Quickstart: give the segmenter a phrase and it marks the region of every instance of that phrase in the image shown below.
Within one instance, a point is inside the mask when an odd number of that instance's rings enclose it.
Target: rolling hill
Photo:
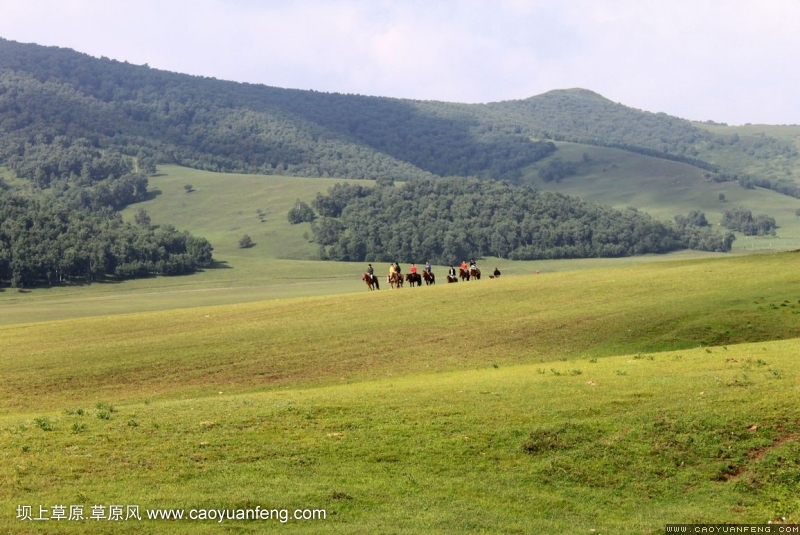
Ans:
[[[388,291],[0,326],[0,393],[4,402],[0,418],[0,505],[10,512],[20,506],[43,507],[47,517],[57,504],[82,505],[88,518],[45,526],[60,533],[154,531],[173,533],[266,530],[282,521],[278,520],[149,520],[146,510],[254,509],[325,510],[324,521],[286,520],[287,531],[320,533],[543,532],[655,533],[668,523],[796,521],[800,505],[795,494],[798,473],[797,336],[796,253],[671,262],[516,277],[414,290]],[[142,521],[88,520],[92,506],[102,506],[105,517],[113,504],[140,506]],[[30,533],[33,521],[11,514],[0,516],[0,530]],[[479,302],[481,313],[467,315]]]

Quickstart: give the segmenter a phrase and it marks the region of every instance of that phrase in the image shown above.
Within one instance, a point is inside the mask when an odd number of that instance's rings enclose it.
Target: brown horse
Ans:
[[[462,268],[459,268],[459,276],[462,281],[467,280],[465,281],[469,281],[470,277],[470,273],[469,271]]]
[[[366,284],[369,290],[371,291],[375,289],[380,290],[379,286],[378,277],[372,277],[367,273],[362,274],[362,279]]]
[[[417,286],[422,286],[422,278],[419,273],[408,273],[405,277],[406,282],[407,282],[411,283],[410,284],[412,288],[416,282]]]
[[[431,285],[435,284],[435,276],[433,272],[428,272],[427,270],[423,270],[422,274],[423,278],[425,281],[426,285]]]
[[[481,272],[479,268],[475,267],[474,269],[470,267],[470,277],[477,279],[475,280],[480,280],[481,274]]]
[[[389,282],[392,288],[394,289],[395,287],[400,288],[403,286],[403,276],[397,273],[392,273],[389,277]]]
[[[447,282],[450,283],[454,283],[458,282],[458,278],[454,276],[452,276],[448,274],[447,277]]]

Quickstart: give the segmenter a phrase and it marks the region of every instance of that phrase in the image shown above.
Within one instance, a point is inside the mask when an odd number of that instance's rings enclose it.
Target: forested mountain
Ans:
[[[569,140],[610,146],[687,162],[714,171],[737,171],[720,167],[718,155],[733,151],[746,158],[797,158],[797,150],[784,140],[719,135],[694,126],[687,120],[628,108],[585,90],[554,91],[524,100],[476,105],[359,96],[284,89],[182,75],[85,55],[69,50],[0,40],[0,162],[23,176],[45,182],[80,170],[60,164],[61,156],[46,156],[51,148],[92,165],[101,158],[113,159],[119,154],[137,158],[133,164],[148,169],[158,162],[215,170],[292,175],[401,180],[453,175],[515,180],[521,169],[556,150],[550,140]]]
[[[213,170],[375,179],[388,178],[403,180],[441,175],[481,175],[494,178],[513,177],[518,169],[555,151],[552,143],[531,141],[528,137],[508,130],[486,128],[464,107],[441,105],[448,113],[424,113],[412,101],[279,89],[176,74],[89,56],[68,50],[0,41],[0,162],[31,179],[40,167],[50,180],[76,170],[54,166],[40,148],[54,146],[92,161],[91,149],[109,149],[131,156]]]

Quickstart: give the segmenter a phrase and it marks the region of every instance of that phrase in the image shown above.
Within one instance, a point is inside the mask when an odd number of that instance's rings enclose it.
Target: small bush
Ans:
[[[289,223],[293,225],[305,222],[313,222],[316,218],[314,211],[308,204],[298,199],[293,208],[289,210],[287,217]]]
[[[81,423],[75,422],[72,427],[72,431],[75,435],[76,434],[86,431],[87,427],[86,423]]]
[[[52,426],[49,418],[45,417],[39,417],[34,419],[34,423],[36,426],[44,431],[52,431]]]
[[[245,234],[239,239],[238,246],[240,248],[250,248],[254,246],[255,245],[253,241],[249,235]]]
[[[566,450],[571,449],[583,443],[596,440],[599,436],[599,432],[587,425],[569,423],[569,422],[555,428],[542,428],[531,431],[530,436],[523,446],[524,451],[531,454],[536,454],[551,451]]]
[[[116,409],[110,404],[106,402],[98,402],[95,407],[99,410],[104,411],[106,411],[110,413],[116,412]]]

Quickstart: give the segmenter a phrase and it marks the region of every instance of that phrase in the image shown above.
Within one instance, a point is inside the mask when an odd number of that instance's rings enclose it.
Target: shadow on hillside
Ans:
[[[486,125],[481,122],[478,108],[435,102],[418,103],[394,99],[313,92],[297,94],[282,103],[288,111],[346,139],[352,140],[439,176],[475,176],[488,175],[494,178],[516,178],[521,167],[539,160],[555,150],[553,143],[534,142],[509,124]]]
[[[162,191],[159,189],[155,189],[153,190],[149,190],[145,195],[144,201],[149,201],[153,200],[162,194]]]
[[[212,265],[204,269],[234,269],[232,266],[228,265],[228,261],[220,261],[214,260]]]

